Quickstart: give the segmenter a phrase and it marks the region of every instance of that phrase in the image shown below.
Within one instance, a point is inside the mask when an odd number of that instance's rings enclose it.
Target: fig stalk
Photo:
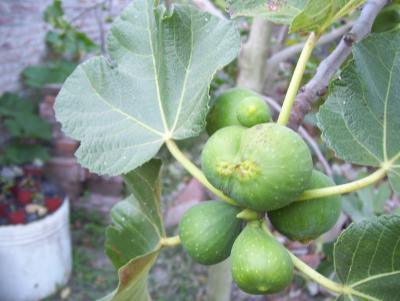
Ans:
[[[303,49],[297,64],[287,91],[279,117],[277,121],[278,125],[287,125],[295,99],[298,91],[305,71],[306,65],[319,38],[320,37],[313,32],[311,32],[305,45]]]

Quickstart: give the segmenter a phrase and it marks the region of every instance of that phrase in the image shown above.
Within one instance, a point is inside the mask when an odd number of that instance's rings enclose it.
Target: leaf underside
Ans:
[[[228,0],[230,12],[233,17],[240,16],[261,16],[273,22],[290,25],[290,32],[312,32],[310,31],[322,32],[328,28],[332,23],[351,12],[366,0],[329,0],[325,1],[317,0],[271,0],[267,1],[263,0],[253,0],[249,1],[241,0]]]
[[[56,117],[62,124],[62,129],[70,136],[82,142],[77,153],[78,161],[93,172],[103,174],[116,175],[129,172],[155,156],[166,139],[183,139],[198,135],[203,130],[207,111],[209,85],[214,73],[236,57],[240,44],[240,38],[237,28],[232,22],[218,18],[187,5],[176,5],[173,13],[167,13],[163,6],[154,9],[152,0],[136,0],[126,8],[120,17],[113,23],[108,39],[108,52],[112,62],[101,56],[95,57],[80,65],[66,81],[56,100]]]
[[[161,161],[153,159],[142,166],[126,175],[124,179],[131,195],[114,206],[111,213],[113,224],[107,228],[106,235],[106,253],[114,265],[118,269],[119,283],[118,288],[108,296],[104,297],[101,301],[146,301],[150,300],[147,288],[147,280],[148,272],[156,261],[160,248],[160,239],[165,236],[160,208],[160,175]]]
[[[263,0],[228,0],[230,14],[234,17],[241,16],[262,16],[273,22],[283,24],[290,24],[293,20],[296,15],[300,13],[306,4],[307,0],[271,0],[267,1]]]
[[[319,126],[323,133],[323,138],[326,142],[335,152],[338,157],[356,164],[379,167],[383,162],[391,162],[392,166],[388,173],[392,187],[396,192],[400,193],[400,97],[400,43],[400,29],[391,32],[372,35],[354,46],[353,51],[354,59],[343,71],[339,79],[332,83],[328,99],[321,108],[318,116]]]
[[[396,215],[390,216],[383,216],[359,223],[353,224],[340,235],[335,245],[334,252],[335,269],[338,277],[344,284],[352,289],[352,293],[344,296],[340,296],[338,300],[345,301],[369,301],[393,301],[400,300],[399,288],[400,278],[400,216]]]

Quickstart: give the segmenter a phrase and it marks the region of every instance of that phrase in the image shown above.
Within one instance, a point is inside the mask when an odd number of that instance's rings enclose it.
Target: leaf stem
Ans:
[[[388,169],[386,167],[382,167],[371,174],[361,179],[341,185],[334,186],[316,189],[308,190],[303,193],[297,201],[301,201],[313,199],[330,196],[349,193],[366,187],[375,183],[383,179],[386,175]]]
[[[162,247],[173,247],[178,246],[181,242],[180,237],[178,236],[175,236],[171,237],[166,237],[161,239],[160,243]]]
[[[329,290],[340,294],[344,294],[346,295],[351,294],[352,289],[339,283],[333,281],[319,273],[309,266],[288,250],[289,255],[290,255],[294,265],[297,269],[312,280]]]
[[[288,252],[292,260],[295,267],[306,276],[312,280],[318,283],[322,286],[336,293],[345,294],[352,290],[350,288],[346,287],[327,278],[316,271],[301,260],[287,249]],[[270,236],[275,239],[275,238],[269,229],[265,219],[262,224],[262,228],[266,234]]]
[[[311,32],[306,42],[302,51],[295,69],[290,83],[283,103],[282,109],[278,118],[277,123],[280,125],[287,125],[295,99],[298,91],[305,71],[306,65],[318,40],[319,36],[312,32]]]
[[[181,163],[184,168],[195,178],[209,190],[218,197],[222,200],[231,205],[238,206],[236,202],[232,199],[227,196],[221,191],[214,187],[207,179],[201,170],[188,159],[181,151],[173,140],[166,140],[166,144],[168,149],[177,161]]]

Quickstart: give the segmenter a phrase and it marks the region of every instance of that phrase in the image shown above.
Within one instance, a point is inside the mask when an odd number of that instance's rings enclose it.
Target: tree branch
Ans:
[[[261,17],[255,17],[252,24],[250,34],[247,42],[242,47],[239,57],[239,75],[237,81],[238,86],[242,86],[255,91],[261,93],[264,85],[266,70],[266,62],[271,44],[270,44],[272,29],[272,23]]]
[[[300,91],[296,97],[296,101],[291,114],[289,123],[290,127],[297,129],[301,123],[304,117],[311,109],[312,105],[319,97],[326,93],[329,82],[333,76],[339,69],[351,53],[351,49],[354,42],[358,42],[370,32],[374,21],[380,10],[387,4],[388,0],[368,0],[364,6],[358,19],[349,33],[344,36],[335,50],[324,60],[320,64],[315,75]]]
[[[306,42],[302,42],[286,48],[282,50],[271,56],[268,60],[268,65],[274,66],[278,64],[283,61],[285,61],[295,55],[301,52],[304,47],[305,43]],[[350,30],[354,24],[354,22],[350,22],[346,24],[339,28],[335,29],[330,32],[326,34],[321,36],[316,45],[323,45],[331,42],[337,39],[342,36]]]

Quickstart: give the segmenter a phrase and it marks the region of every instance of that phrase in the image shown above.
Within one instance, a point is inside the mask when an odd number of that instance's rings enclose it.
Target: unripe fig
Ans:
[[[251,127],[257,124],[268,122],[271,118],[271,113],[268,107],[263,99],[258,96],[249,96],[240,101],[237,108],[236,112],[237,118],[240,124],[246,127]]]
[[[244,207],[262,212],[281,208],[291,203],[308,187],[313,165],[310,152],[306,144],[297,133],[286,127],[271,123],[257,125],[249,129],[238,126],[231,126],[218,130],[207,142],[202,153],[202,168],[205,175],[210,182]]]
[[[271,119],[271,112],[268,106],[260,96],[251,90],[237,87],[226,91],[217,97],[207,117],[207,126],[206,128],[207,132],[210,136],[219,129],[233,125],[242,125],[248,127],[250,127],[256,124],[267,122]]]
[[[235,217],[242,209],[234,207],[220,201],[208,201],[199,204],[189,209],[184,215],[179,226],[179,235],[181,239],[183,247],[196,262],[206,265],[216,264],[226,259],[230,254],[233,243],[240,232],[242,222]]]
[[[241,290],[251,294],[269,294],[278,292],[283,290],[291,283],[293,276],[293,263],[287,250],[273,238],[266,233],[261,227],[260,221],[255,221],[248,224],[236,240],[232,248],[231,258],[230,256],[233,279]]]
[[[311,200],[295,202],[283,208],[268,212],[268,215],[273,226],[280,232],[292,240],[296,240],[305,242],[316,238],[330,229],[334,226],[338,219],[341,211],[341,198],[338,196],[332,196]],[[314,170],[311,179],[309,189],[323,188],[325,187],[334,186],[335,184],[329,177],[318,171]]]

